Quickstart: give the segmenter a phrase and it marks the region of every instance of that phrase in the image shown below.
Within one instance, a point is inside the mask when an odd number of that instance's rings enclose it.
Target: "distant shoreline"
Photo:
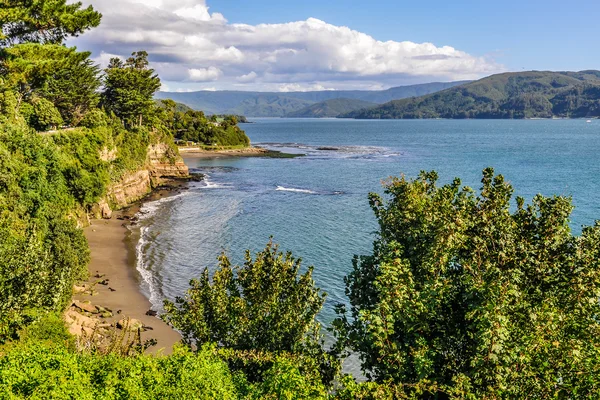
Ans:
[[[184,158],[207,159],[235,157],[254,157],[277,158],[292,158],[305,156],[302,154],[294,154],[279,152],[281,151],[270,150],[254,146],[256,147],[251,147],[235,149],[213,150],[208,150],[197,147],[179,147],[179,151]]]

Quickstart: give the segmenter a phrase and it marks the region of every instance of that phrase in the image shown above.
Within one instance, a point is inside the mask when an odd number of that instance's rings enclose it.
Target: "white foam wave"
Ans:
[[[142,278],[143,285],[149,294],[149,299],[153,307],[160,306],[160,301],[152,274],[146,267],[145,256],[144,258],[146,244],[148,243],[148,235],[149,227],[140,227],[140,237],[136,249],[136,268]]]
[[[279,191],[284,191],[301,193],[312,194],[318,194],[314,191],[306,189],[292,188],[288,188],[281,186],[277,186],[276,190]]]
[[[162,301],[156,287],[156,283],[151,272],[147,267],[146,259],[145,255],[147,250],[147,245],[150,241],[150,226],[136,225],[139,226],[139,239],[136,248],[136,268],[142,278],[142,285],[149,295],[149,299],[154,309],[162,308]],[[143,221],[148,219],[155,215],[165,204],[172,202],[188,194],[188,192],[184,192],[176,195],[167,197],[154,201],[143,204],[136,216],[139,221]]]
[[[210,180],[210,176],[205,174],[203,181],[202,181],[204,185],[203,188],[210,189],[228,188],[232,186],[230,184],[222,183],[217,183],[213,182]]]
[[[139,211],[136,215],[138,221],[142,221],[151,217],[156,214],[156,212],[160,209],[162,205],[172,202],[188,194],[188,192],[183,192],[176,195],[165,197],[158,200],[153,201],[149,202],[143,204]]]

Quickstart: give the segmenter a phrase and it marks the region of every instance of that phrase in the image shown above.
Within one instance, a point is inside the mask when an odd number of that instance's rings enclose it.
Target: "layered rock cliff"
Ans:
[[[112,210],[123,208],[143,198],[155,188],[165,184],[175,179],[185,179],[189,177],[189,171],[182,158],[170,147],[167,144],[161,143],[149,145],[148,150],[146,164],[143,169],[125,174],[120,181],[114,183],[109,186],[105,197],[92,207],[91,212],[91,216],[95,218],[106,218],[108,219],[112,217]],[[112,154],[109,150],[102,153],[102,158],[110,158]]]

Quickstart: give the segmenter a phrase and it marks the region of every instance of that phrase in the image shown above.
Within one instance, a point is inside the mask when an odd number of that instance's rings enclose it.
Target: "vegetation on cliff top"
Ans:
[[[486,78],[422,97],[393,101],[371,109],[352,112],[341,117],[347,118],[370,119],[407,119],[430,118],[507,118],[511,119],[536,118],[550,118],[554,117],[567,118],[600,117],[600,71],[562,72],[543,72],[533,71],[494,75]]]

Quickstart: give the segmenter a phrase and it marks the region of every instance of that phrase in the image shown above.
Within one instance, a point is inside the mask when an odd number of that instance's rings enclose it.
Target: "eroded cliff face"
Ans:
[[[163,143],[153,145],[149,145],[148,154],[149,169],[151,181],[154,187],[159,186],[172,179],[189,177],[189,171],[182,158],[174,153],[174,151],[167,145]]]
[[[120,181],[112,184],[108,187],[107,195],[91,208],[91,217],[99,219],[101,218],[110,219],[112,216],[112,210],[121,209],[141,199],[151,192],[153,188],[163,185],[174,179],[184,179],[189,177],[189,171],[182,158],[174,153],[174,151],[166,144],[161,143],[148,146],[147,164],[143,169],[125,174]],[[107,159],[115,156],[107,149],[101,156]]]

